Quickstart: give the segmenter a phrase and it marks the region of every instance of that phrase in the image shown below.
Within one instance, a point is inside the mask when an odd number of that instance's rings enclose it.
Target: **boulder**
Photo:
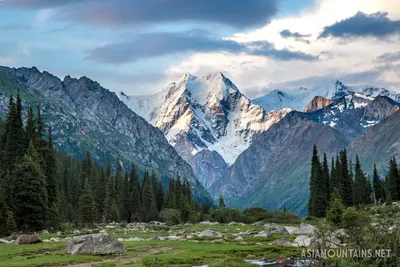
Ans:
[[[30,244],[39,243],[43,241],[39,238],[39,237],[35,235],[31,235],[23,234],[24,235],[20,235],[16,240],[16,244]]]
[[[261,232],[253,236],[256,237],[268,237],[269,236],[268,233],[264,232]]]
[[[203,221],[198,224],[205,225],[219,225],[219,223],[217,222]]]
[[[57,237],[53,237],[49,239],[51,240],[49,241],[54,242],[58,242],[61,240]]]
[[[59,230],[56,234],[57,237],[61,237],[62,236],[62,232],[60,231]]]
[[[5,239],[0,238],[0,243],[6,243],[7,244],[11,242]]]
[[[287,240],[285,239],[287,238],[280,238],[282,239],[278,239],[273,242],[272,245],[275,246],[285,247],[292,246],[292,243]]]
[[[327,239],[317,238],[315,237],[311,239],[310,244],[310,248],[316,249],[329,248],[331,247],[331,242]]]
[[[294,234],[295,232],[299,232],[299,227],[291,226],[285,226],[283,227],[287,230],[290,235]]]
[[[229,225],[238,225],[239,223],[233,221],[228,224]]]
[[[289,233],[285,228],[285,227],[279,225],[271,224],[266,224],[265,227],[265,232],[266,232],[268,236],[276,234],[284,235],[288,235]]]
[[[315,226],[308,224],[301,223],[299,228],[293,231],[292,234],[301,235],[311,235],[315,234],[316,230],[317,230]]]
[[[233,241],[240,242],[244,241],[243,237],[239,236]]]
[[[198,234],[199,237],[222,237],[222,234],[220,232],[209,229],[203,231]]]
[[[49,231],[48,230],[45,230],[41,231],[41,234],[49,234]]]
[[[126,250],[122,242],[121,242],[116,239],[111,237],[107,234],[101,233],[97,233],[99,234],[94,234],[79,236],[74,237],[68,242],[66,250],[68,254],[74,255],[83,254],[94,255],[98,255],[117,254],[125,252]]]
[[[259,221],[252,224],[254,226],[263,226],[266,224],[262,221]]]
[[[212,243],[215,244],[221,244],[226,242],[222,239],[215,239],[217,240],[213,240]]]
[[[300,235],[298,236],[297,236],[293,243],[298,244],[298,246],[303,247],[308,247],[310,246],[311,238],[309,236],[305,235]]]

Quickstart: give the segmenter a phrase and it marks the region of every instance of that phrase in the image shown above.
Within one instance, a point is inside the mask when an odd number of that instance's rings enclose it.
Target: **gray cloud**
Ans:
[[[216,1],[208,0],[101,0],[71,0],[67,1],[57,0],[6,0],[3,3],[13,6],[31,8],[59,7],[63,6],[58,17],[82,22],[90,24],[112,26],[127,25],[134,26],[144,24],[149,24],[188,21],[214,23],[228,25],[239,28],[243,28],[263,25],[269,22],[272,17],[278,12],[278,0],[220,0]]]
[[[381,55],[376,58],[375,62],[380,63],[391,63],[400,61],[400,51],[392,53],[386,53]]]
[[[289,37],[298,38],[310,37],[311,35],[312,34],[304,35],[297,32],[291,32],[291,31],[287,29],[282,31],[281,30],[280,34],[282,37],[287,38]]]
[[[354,16],[335,23],[335,24],[325,27],[319,38],[326,38],[330,36],[334,37],[343,38],[375,37],[380,38],[387,37],[387,36],[400,33],[400,20],[391,20],[387,17],[388,13],[379,12],[371,14],[366,14],[362,12],[357,12]]]
[[[181,32],[168,32],[146,33],[136,35],[132,40],[125,42],[116,44],[112,44],[100,47],[87,51],[87,58],[98,62],[114,64],[120,64],[130,62],[134,62],[138,60],[168,55],[176,53],[201,52],[219,52],[223,51],[233,53],[242,53],[254,55],[270,57],[279,60],[304,60],[309,61],[318,59],[315,56],[296,51],[282,50],[276,50],[271,43],[265,42],[254,42],[247,45],[233,41],[218,39],[207,31],[199,30]]]

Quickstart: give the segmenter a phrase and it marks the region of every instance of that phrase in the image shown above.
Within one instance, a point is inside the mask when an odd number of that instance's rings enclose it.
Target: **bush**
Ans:
[[[175,225],[180,223],[180,213],[178,210],[174,209],[165,209],[161,211],[159,215],[162,220],[169,225]]]

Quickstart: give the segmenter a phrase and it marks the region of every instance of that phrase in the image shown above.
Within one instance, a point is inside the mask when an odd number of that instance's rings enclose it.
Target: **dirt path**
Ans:
[[[162,247],[160,248],[151,248],[146,250],[139,253],[137,257],[129,258],[111,258],[104,260],[94,261],[83,263],[75,264],[63,265],[61,266],[70,267],[92,267],[92,264],[104,263],[111,262],[115,262],[119,264],[134,263],[140,261],[142,257],[159,253],[162,253],[174,250],[176,250],[175,248],[169,247]]]

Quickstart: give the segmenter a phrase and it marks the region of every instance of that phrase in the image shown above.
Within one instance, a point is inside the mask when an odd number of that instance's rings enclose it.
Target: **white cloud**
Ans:
[[[165,74],[171,79],[175,78],[186,72],[190,72],[194,74],[201,74],[212,71],[222,71],[235,82],[242,91],[250,95],[256,94],[254,88],[266,87],[270,84],[277,84],[314,76],[335,75],[339,78],[354,73],[367,73],[376,67],[375,58],[385,53],[397,52],[399,48],[397,36],[393,40],[359,39],[345,43],[339,40],[317,38],[324,28],[336,22],[355,15],[359,10],[368,14],[380,11],[389,13],[389,19],[400,19],[400,0],[324,0],[316,1],[316,5],[312,9],[304,11],[302,14],[292,17],[277,19],[266,26],[252,32],[235,34],[225,38],[241,42],[247,42],[265,40],[272,43],[279,49],[285,48],[315,55],[320,55],[320,60],[316,62],[308,62],[294,61],[284,62],[251,56],[241,56],[224,53],[218,53],[196,54],[177,64],[171,65]],[[400,83],[400,76],[393,70],[382,70],[379,78],[375,76],[353,75],[360,79],[353,82],[369,84],[379,82],[386,84]],[[311,44],[302,43],[292,39],[282,38],[280,32],[285,29],[302,34],[311,34],[310,40]]]

